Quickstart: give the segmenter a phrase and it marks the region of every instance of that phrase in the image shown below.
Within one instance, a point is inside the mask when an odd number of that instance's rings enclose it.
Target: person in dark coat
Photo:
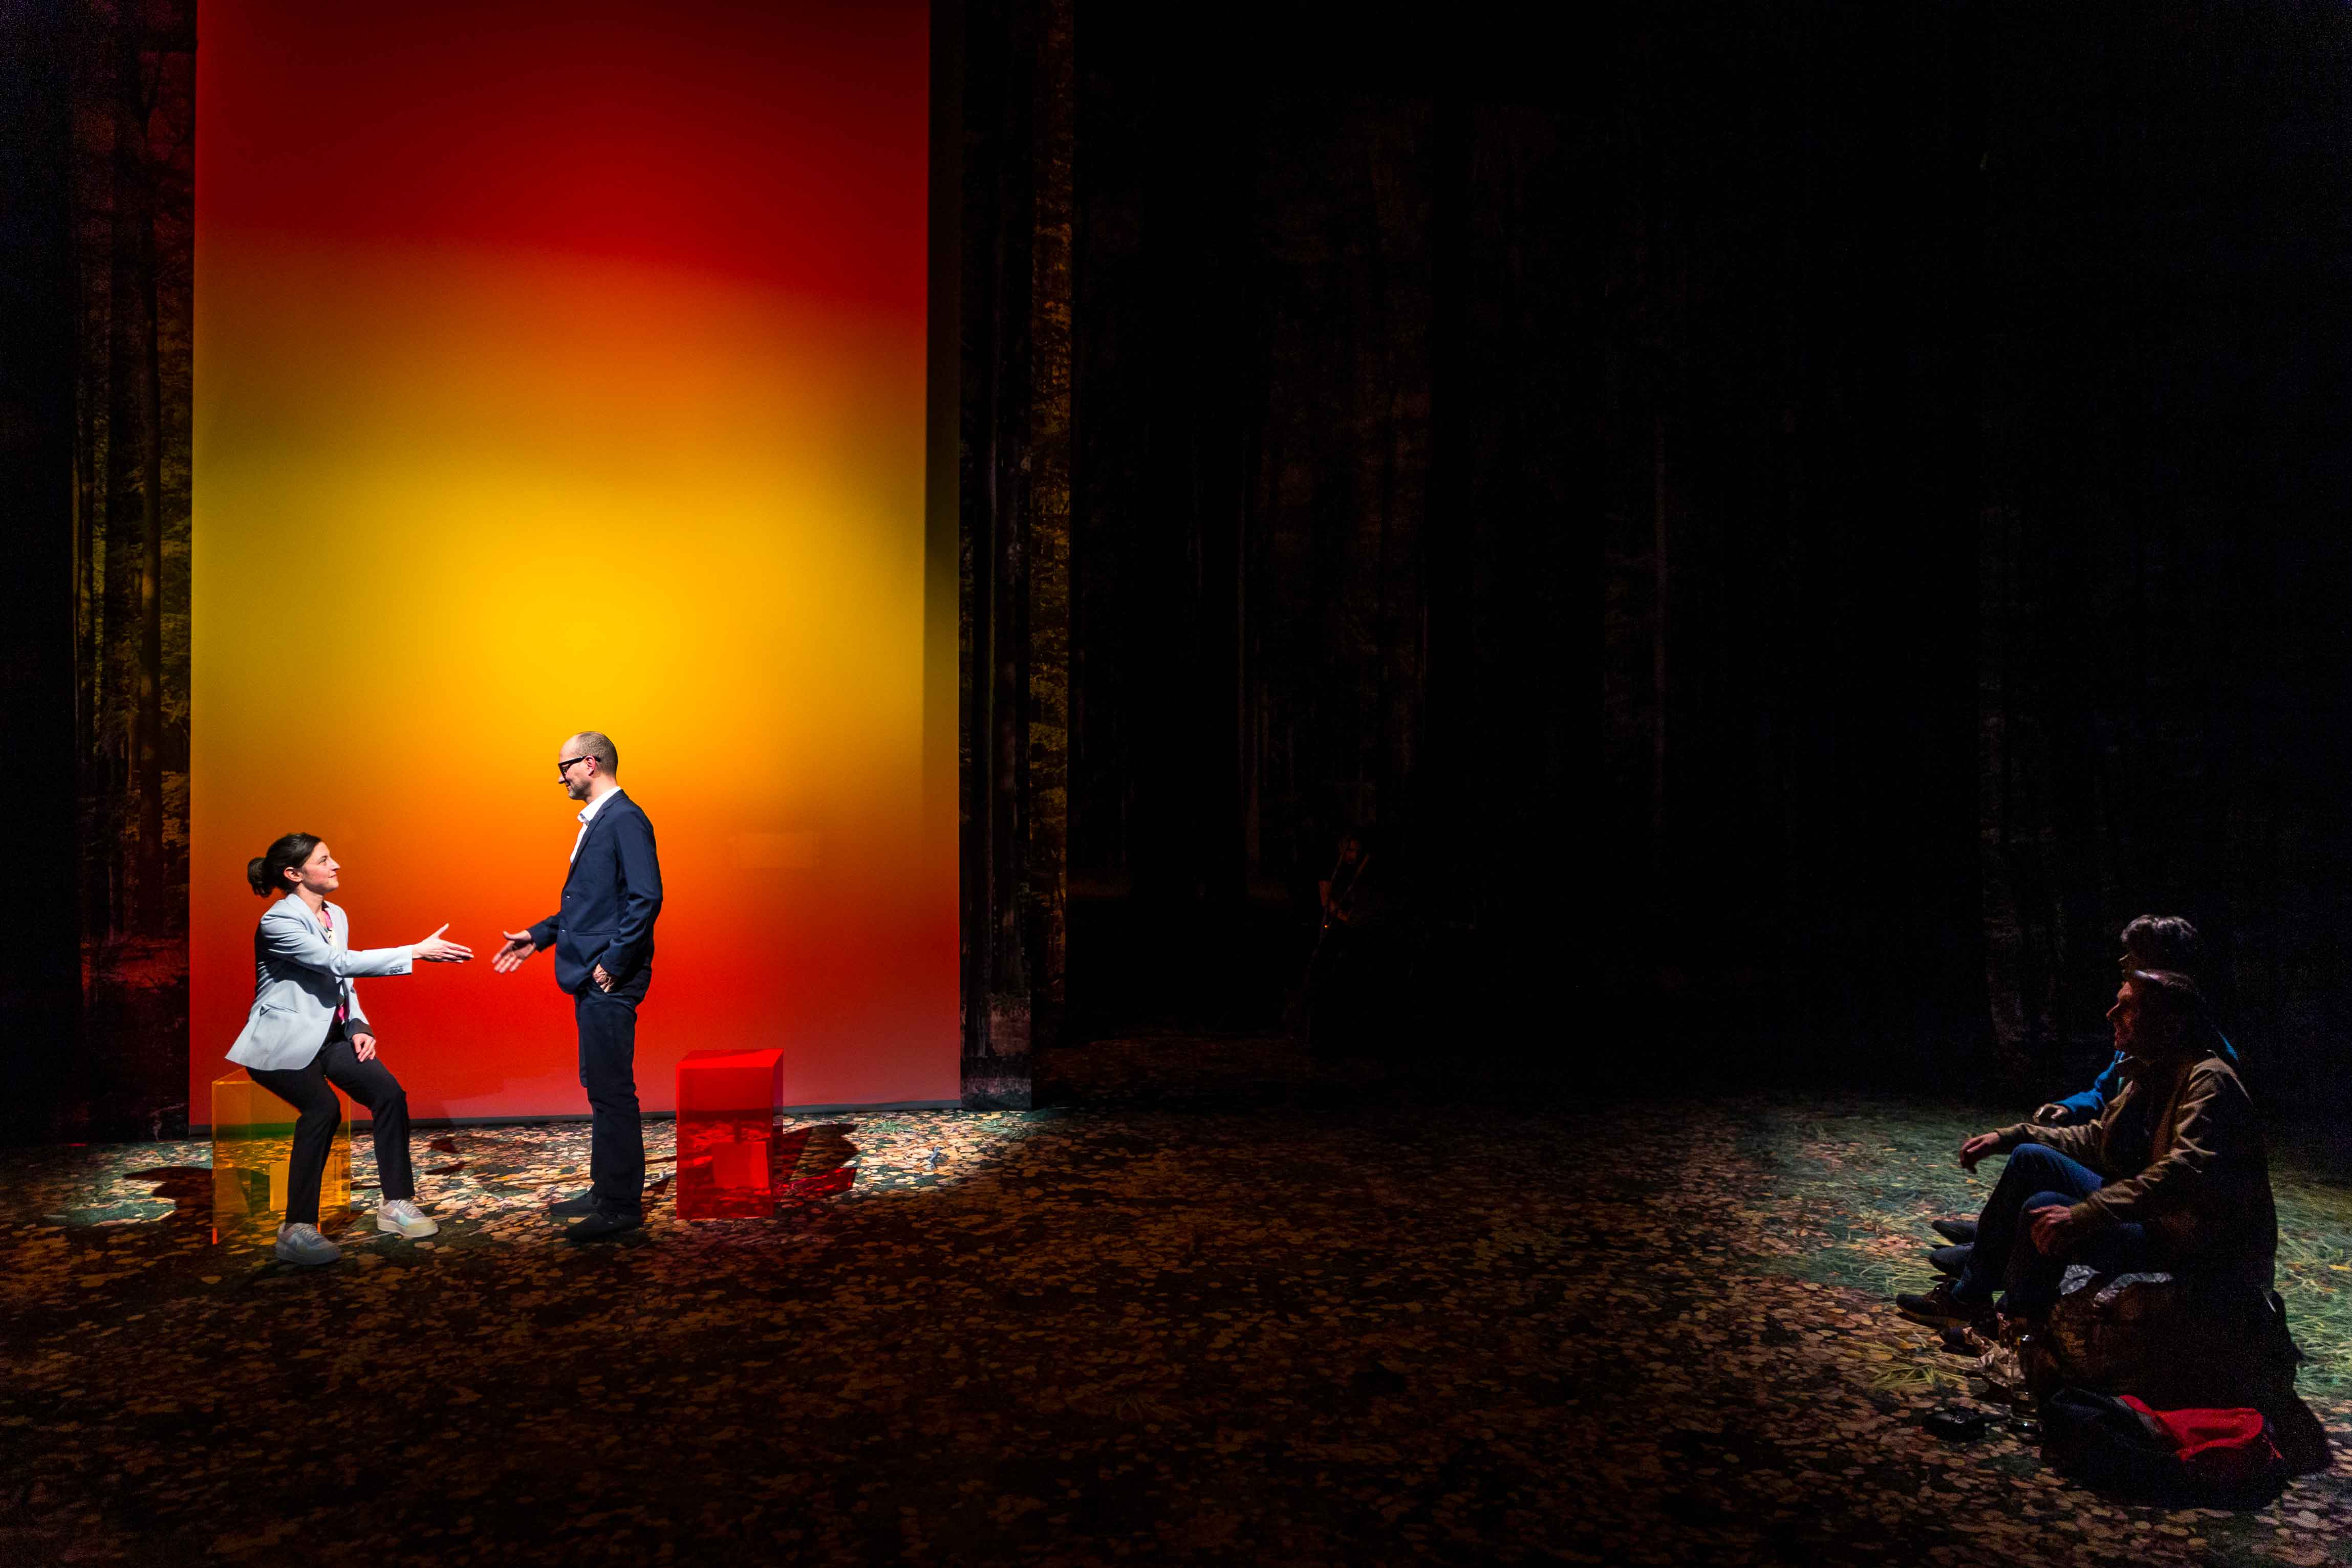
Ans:
[[[497,973],[510,973],[542,948],[554,949],[556,982],[573,998],[579,1041],[580,1077],[592,1110],[591,1190],[551,1206],[551,1214],[578,1218],[564,1234],[575,1242],[604,1239],[642,1227],[644,1157],[641,1109],[633,1073],[636,1016],[651,982],[655,925],[664,896],[650,819],[617,785],[618,754],[609,737],[584,731],[565,740],[557,758],[558,777],[572,799],[583,802],[560,910],[524,931],[511,931],[492,962]]]
[[[2121,932],[2121,971],[2146,970],[2180,973],[2202,986],[2204,971],[2204,945],[2197,927],[2185,917],[2142,915],[2127,924]],[[2083,1125],[2099,1122],[2108,1103],[2119,1094],[2127,1079],[2126,1052],[2118,1050],[2088,1088],[2040,1107],[2029,1120],[2045,1126]],[[1930,1260],[1941,1273],[1955,1275],[1968,1263],[1968,1246],[1976,1240],[1977,1222],[1972,1218],[1955,1217],[1932,1221],[1932,1228],[1951,1245],[1930,1250]],[[2209,1019],[2213,1050],[2234,1070],[2241,1064],[2231,1042]]]
[[[2176,971],[2135,970],[2125,977],[2108,1017],[2126,1065],[2124,1087],[2095,1123],[2067,1127],[2025,1122],[1970,1137],[1958,1152],[1964,1168],[1996,1152],[2010,1158],[1979,1216],[1974,1250],[1958,1274],[1925,1294],[1896,1297],[1905,1314],[1929,1322],[1967,1322],[1981,1315],[2005,1286],[2002,1309],[2012,1316],[2036,1317],[2048,1311],[2066,1264],[2082,1261],[2105,1273],[2156,1269],[2268,1290],[2278,1240],[2264,1144],[2249,1097],[2233,1066],[2215,1050],[2202,995],[2189,977]]]

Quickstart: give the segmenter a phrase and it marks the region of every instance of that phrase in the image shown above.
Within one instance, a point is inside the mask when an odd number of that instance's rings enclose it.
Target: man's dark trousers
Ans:
[[[1989,1301],[1997,1288],[2007,1286],[2005,1305],[2010,1312],[2031,1313],[2047,1310],[2057,1296],[2057,1285],[2068,1262],[2084,1262],[2105,1273],[2128,1269],[2143,1261],[2147,1249],[2146,1227],[2134,1223],[2111,1226],[2071,1248],[2063,1258],[2041,1255],[2032,1241],[2030,1214],[2041,1207],[2071,1206],[2100,1189],[2105,1180],[2095,1170],[2041,1145],[2027,1142],[2010,1151],[2006,1166],[1980,1214],[1978,1234],[1969,1262],[1954,1284],[1952,1295],[1964,1301]]]
[[[601,991],[592,985],[575,995],[575,1015],[579,1039],[580,1077],[592,1110],[591,1185],[593,1200],[599,1213],[633,1216],[641,1214],[644,1166],[641,1110],[633,1075],[636,1000]]]

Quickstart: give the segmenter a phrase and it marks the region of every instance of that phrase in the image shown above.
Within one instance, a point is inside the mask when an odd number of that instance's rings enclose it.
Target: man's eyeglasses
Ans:
[[[583,756],[576,756],[559,761],[558,767],[559,779],[565,777],[570,767],[581,762],[593,759]]]

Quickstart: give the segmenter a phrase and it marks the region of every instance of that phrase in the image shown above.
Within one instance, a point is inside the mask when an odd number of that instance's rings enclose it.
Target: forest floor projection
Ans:
[[[2352,1541],[2352,1463],[2295,1482],[2272,1507],[2242,1513],[2118,1506],[2057,1479],[2011,1435],[1948,1445],[1915,1424],[1920,1409],[1964,1394],[1963,1365],[1892,1312],[1886,1291],[1917,1281],[1926,1218],[1972,1207],[1984,1189],[1948,1154],[1969,1121],[1948,1107],[1756,1099],[1564,1110],[1476,1092],[1428,1104],[1376,1069],[1322,1070],[1279,1040],[1119,1041],[1062,1054],[1055,1111],[851,1114],[794,1124],[785,1143],[795,1186],[775,1219],[680,1225],[658,1196],[635,1245],[572,1249],[540,1209],[583,1179],[584,1124],[425,1134],[423,1197],[446,1227],[431,1248],[347,1228],[344,1262],[297,1273],[250,1242],[210,1245],[205,1145],[178,1143],[0,1154],[0,1440],[14,1456],[0,1491],[0,1561],[283,1562],[362,1553],[384,1563],[799,1560],[977,1563],[1498,1561],[2320,1564]],[[2352,1418],[2352,1193],[2281,1160],[2282,1288],[2308,1363],[2300,1385],[2342,1444]],[[360,1139],[356,1200],[373,1175]]]

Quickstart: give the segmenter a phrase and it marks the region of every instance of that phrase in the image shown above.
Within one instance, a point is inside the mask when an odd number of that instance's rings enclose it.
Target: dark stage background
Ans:
[[[1313,888],[1343,823],[1377,828],[1391,917],[1373,1048],[1444,1074],[1538,1061],[1666,1090],[1721,1075],[1993,1091],[2028,1102],[2094,1063],[2117,925],[2144,909],[2189,913],[2214,940],[2224,1015],[2269,1105],[2347,1108],[2338,934],[2347,912],[2346,528],[2352,23],[2339,6],[1753,5],[1643,6],[1540,34],[1503,8],[1152,10],[1091,0],[982,0],[939,12],[937,172],[954,193],[934,229],[962,287],[934,301],[934,329],[961,358],[965,1088],[1018,1102],[1032,1051],[1153,1026],[1262,1030],[1296,1018]],[[37,308],[5,311],[9,527],[22,534],[5,628],[13,821],[5,1045],[19,1123],[68,1127],[129,1080],[103,1008],[68,980],[74,954],[143,954],[142,876],[179,874],[168,831],[145,862],[142,791],[185,743],[123,688],[106,761],[71,725],[100,655],[76,621],[75,513],[55,465],[90,392],[93,358],[90,225],[57,160],[100,127],[112,8],[52,0],[12,12],[5,147],[11,301],[81,295],[83,339]],[[1595,597],[1601,724],[1591,740]]]
[[[2188,912],[2213,938],[2221,1005],[2272,1105],[2342,1103],[2343,773],[2347,299],[2347,19],[2339,7],[1664,5],[1546,37],[1458,10],[1368,16],[1361,27],[1169,34],[1144,15],[1076,6],[1067,995],[1075,1037],[1157,1023],[1264,1026],[1297,973],[1304,898],[1343,821],[1377,821],[1402,897],[1388,1050],[1444,1071],[1531,1057],[1664,1088],[1717,1075],[2042,1093],[2100,1061],[2116,927],[2143,910]],[[1589,740],[1593,567],[1601,608],[1599,758]]]
[[[1605,139],[1601,308],[1606,439],[1586,502],[1603,528],[1603,801],[1596,831],[1605,984],[1629,1017],[1765,1018],[1808,1054],[1886,1082],[1949,1082],[1985,1064],[2023,1098],[2080,1077],[2102,1055],[2116,927],[2140,911],[2187,912],[2213,937],[2225,1022],[2245,1044],[2255,1093],[2278,1108],[2344,1103],[2344,1017],[2347,393],[2347,16],[2339,7],[1745,8],[1738,33],[1664,20],[1627,50]]]

